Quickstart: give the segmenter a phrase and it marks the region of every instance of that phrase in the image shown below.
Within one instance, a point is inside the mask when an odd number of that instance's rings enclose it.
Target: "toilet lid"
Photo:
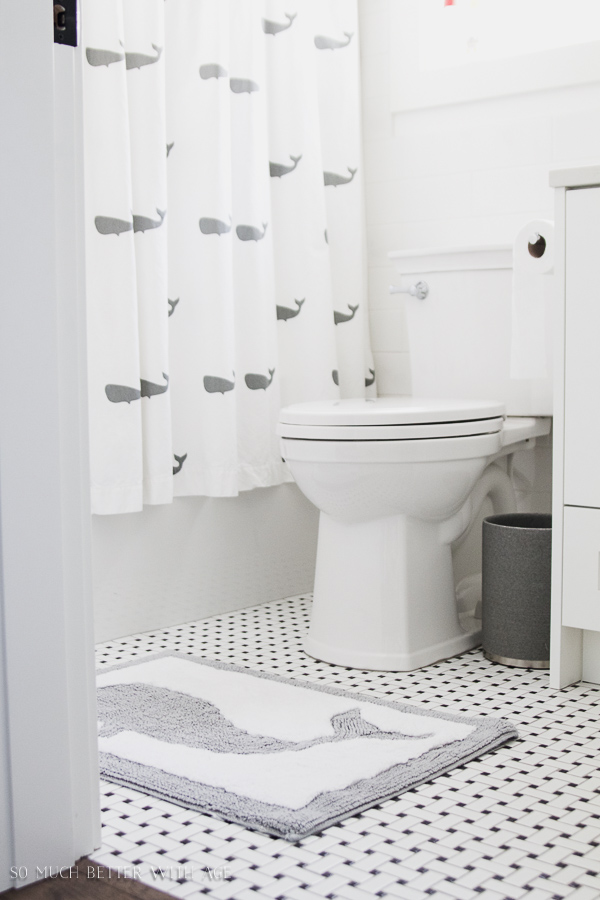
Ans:
[[[327,425],[380,425],[395,424],[402,425],[457,422],[503,416],[505,412],[505,404],[494,401],[468,400],[428,399],[409,397],[379,397],[381,398],[349,399],[330,401],[317,401],[295,404],[281,410],[279,421],[286,424]]]
[[[282,409],[279,420],[278,435],[285,437],[337,440],[373,440],[416,439],[482,434],[498,431],[502,428],[505,406],[497,401],[432,399],[405,397],[320,401],[295,404]]]

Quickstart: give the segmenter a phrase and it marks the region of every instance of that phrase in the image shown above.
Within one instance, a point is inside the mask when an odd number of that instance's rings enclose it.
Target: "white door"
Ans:
[[[0,651],[0,890],[37,880],[48,866],[68,866],[99,844],[99,813],[95,721],[87,457],[84,297],[78,222],[81,212],[79,136],[80,126],[76,73],[81,48],[54,47],[51,0],[32,0],[17,4],[0,0],[0,199]]]

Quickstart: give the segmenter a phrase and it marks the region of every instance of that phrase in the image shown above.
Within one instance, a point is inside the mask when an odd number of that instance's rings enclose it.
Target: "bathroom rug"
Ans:
[[[502,719],[456,715],[389,700],[365,699],[363,695],[174,652],[168,651],[102,670],[98,677],[99,746],[101,774],[105,779],[219,818],[295,842],[421,784],[518,736],[512,724]]]

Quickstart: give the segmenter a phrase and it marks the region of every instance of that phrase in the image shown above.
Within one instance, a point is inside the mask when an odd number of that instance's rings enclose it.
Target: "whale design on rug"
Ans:
[[[289,29],[297,15],[297,13],[290,14],[288,13],[283,13],[288,20],[288,24],[283,24],[263,18],[262,21],[262,27],[265,34],[270,34],[274,36]]]
[[[305,302],[305,297],[302,300],[294,299],[297,309],[289,308],[289,307],[277,305],[276,310],[277,319],[285,321],[299,315],[302,306]]]
[[[107,686],[98,688],[98,714],[101,724],[98,734],[99,738],[108,738],[125,731],[138,733],[169,743],[207,750],[216,753],[254,754],[277,753],[287,751],[301,751],[320,744],[351,740],[358,737],[364,737],[388,740],[423,740],[432,734],[407,735],[397,731],[385,731],[365,720],[359,708],[351,709],[331,716],[330,722],[333,734],[301,741],[284,740],[267,735],[251,734],[235,725],[211,702],[177,691],[157,686],[134,682]]]
[[[193,656],[187,652],[169,651],[100,669],[98,673],[98,716],[100,773],[107,780],[177,804],[192,810],[295,842],[439,776],[519,736],[510,722],[481,714],[471,718],[442,710],[359,695],[318,683],[311,683]]]
[[[275,369],[268,369],[269,377],[256,373],[249,373],[245,375],[245,382],[248,388],[252,390],[258,390],[262,389],[265,390],[269,387],[273,380]]]
[[[351,311],[351,314],[342,313],[334,310],[334,325],[350,321],[354,318],[355,314],[359,307],[359,303],[355,306],[351,306],[350,304],[346,304]]]
[[[169,310],[168,313],[168,317],[172,316],[178,303],[179,303],[180,298],[178,298],[174,300],[168,299]]]
[[[206,235],[215,234],[219,235],[227,233],[231,231],[232,223],[232,219],[230,215],[230,221],[227,223],[216,218],[206,217],[200,218],[199,225],[201,232]]]
[[[258,242],[264,238],[267,228],[268,223],[262,222],[263,230],[254,226],[244,224],[236,226],[236,233],[238,238],[243,241],[254,241]]]
[[[168,390],[169,382],[169,376],[163,372],[162,375],[166,382],[165,385],[161,385],[142,379],[140,380],[141,392],[141,396],[150,398],[150,397],[164,393]]]
[[[337,40],[328,36],[320,35],[315,36],[314,43],[317,49],[322,50],[333,50],[347,47],[353,37],[353,33],[343,32],[343,33],[348,40],[344,41]]]
[[[217,79],[227,77],[228,73],[224,67],[216,63],[208,63],[200,66],[199,72],[201,79],[206,80],[213,78]]]
[[[172,142],[166,145],[166,154],[167,158],[168,158],[172,149],[174,145],[174,142]]]
[[[230,80],[230,87],[231,91],[237,94],[246,93],[258,92],[260,89],[259,85],[251,79],[243,78],[238,78],[232,77]]]
[[[293,171],[294,171],[302,157],[302,155],[296,156],[289,155],[293,163],[291,166],[273,162],[269,162],[270,172],[270,176],[280,178],[284,175],[288,174]]]
[[[123,52],[108,50],[87,47],[86,50],[86,57],[87,61],[90,65],[95,67],[104,66],[108,67],[109,65],[125,60],[125,53]]]
[[[141,232],[158,228],[162,225],[167,212],[157,208],[156,211],[158,213],[159,219],[155,220],[145,216],[133,215],[133,227],[134,233]]]
[[[325,186],[332,186],[336,187],[342,185],[350,183],[353,179],[357,171],[357,168],[353,168],[347,167],[350,177],[347,177],[333,172],[323,171],[324,183]]]
[[[118,236],[123,233],[133,230],[133,224],[131,221],[123,220],[119,218],[107,216],[96,216],[94,221],[96,229],[99,233],[104,235],[115,234]]]
[[[147,54],[137,53],[125,53],[126,68],[127,70],[136,69],[157,63],[161,56],[162,52],[162,48],[154,44],[150,44],[156,53],[156,56],[152,56]]]

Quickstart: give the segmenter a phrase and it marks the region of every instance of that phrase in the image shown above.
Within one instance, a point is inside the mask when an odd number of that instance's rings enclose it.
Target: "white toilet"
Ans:
[[[408,286],[426,280],[430,291],[425,299],[406,298],[413,396],[300,403],[281,410],[279,429],[283,455],[300,489],[320,510],[313,612],[305,647],[307,654],[331,663],[364,669],[408,671],[457,654],[481,643],[480,622],[469,609],[459,613],[454,590],[452,547],[468,530],[485,497],[490,497],[495,513],[514,510],[514,496],[509,476],[494,461],[528,445],[550,431],[551,397],[549,326],[546,371],[534,380],[510,379],[512,247],[484,247],[463,249],[390,254]]]

